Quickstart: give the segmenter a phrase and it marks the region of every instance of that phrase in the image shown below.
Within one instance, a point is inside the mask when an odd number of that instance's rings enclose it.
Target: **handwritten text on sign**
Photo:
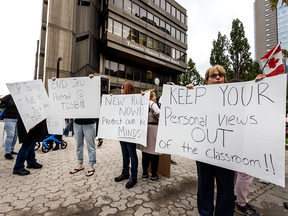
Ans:
[[[122,95],[116,95],[112,96],[108,95],[103,95],[102,100],[99,122],[99,137],[104,138],[117,140],[141,144],[146,147],[147,131],[148,110],[149,98],[150,94],[149,92],[142,96],[140,94]]]
[[[6,83],[8,89],[14,101],[23,122],[26,130],[28,132],[32,126],[36,125],[46,118],[46,109],[50,106],[45,102],[43,100],[43,91],[45,92],[42,80],[35,80],[31,81],[14,83]]]
[[[51,108],[53,108],[53,112],[51,113],[51,117],[54,118],[99,118],[100,102],[100,77],[98,76],[93,78],[85,77],[64,78],[53,80],[48,80],[49,98],[49,103]]]
[[[270,78],[266,78],[259,82],[255,81],[194,87],[194,89],[188,89],[184,87],[165,85],[163,90],[160,119],[159,123],[156,150],[158,152],[169,154],[174,154],[222,167],[245,173],[274,183],[281,186],[285,185],[285,134],[286,74]]]

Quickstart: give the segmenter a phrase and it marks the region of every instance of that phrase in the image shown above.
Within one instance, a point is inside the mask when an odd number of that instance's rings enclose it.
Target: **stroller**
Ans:
[[[57,142],[61,147],[63,149],[65,149],[67,146],[67,142],[63,140],[61,141],[59,141],[59,140],[55,138],[55,135],[51,135],[51,136],[47,138],[42,141],[42,149],[41,147],[42,152],[46,153],[50,151],[49,150],[52,148],[53,142],[53,141]],[[35,149],[36,150],[40,148],[41,144],[41,142],[36,142]],[[49,141],[52,141],[52,143],[51,145]]]

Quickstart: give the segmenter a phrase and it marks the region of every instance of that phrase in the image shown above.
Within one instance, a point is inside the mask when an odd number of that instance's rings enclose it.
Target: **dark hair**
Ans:
[[[229,81],[228,83],[241,82],[242,82],[244,81],[238,78],[234,78],[230,80]]]
[[[123,88],[123,94],[135,94],[135,88],[133,83],[131,82],[126,82],[122,84]]]

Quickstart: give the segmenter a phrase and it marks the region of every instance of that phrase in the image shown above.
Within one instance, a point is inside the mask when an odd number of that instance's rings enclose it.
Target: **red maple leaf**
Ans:
[[[274,57],[269,60],[271,61],[269,61],[267,66],[269,66],[269,69],[277,67],[276,66],[276,64],[281,60],[279,59],[275,59]]]

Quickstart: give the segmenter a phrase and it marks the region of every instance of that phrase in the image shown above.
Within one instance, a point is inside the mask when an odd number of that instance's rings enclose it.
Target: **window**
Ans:
[[[165,54],[165,44],[161,42],[159,42],[159,52],[162,52],[160,53]]]
[[[176,10],[174,6],[171,6],[172,12],[172,16],[176,17]]]
[[[148,22],[149,24],[154,25],[154,23],[153,19],[154,15],[152,13],[148,12],[147,11]]]
[[[126,78],[125,69],[125,65],[123,64],[119,64],[118,75],[120,78],[124,78],[125,79]]]
[[[265,45],[268,47],[271,45],[269,44]]]
[[[105,58],[105,74],[108,75],[109,75],[109,60],[106,60]]]
[[[170,57],[171,57],[171,47],[167,45],[165,47],[165,54]]]
[[[138,17],[139,17],[140,13],[140,11],[139,13],[140,8],[137,4],[133,3],[132,14]]]
[[[160,26],[160,19],[158,17],[154,16],[154,23],[156,28],[159,28]]]
[[[269,22],[268,24],[267,22],[266,27],[269,26]]]
[[[115,0],[114,3],[114,4],[122,9],[123,7],[123,1],[121,0]]]
[[[166,10],[165,9],[165,0],[161,0],[161,5],[160,5],[162,9]]]
[[[171,36],[175,38],[176,36],[175,28],[171,26]]]
[[[180,15],[180,11],[178,9],[177,11],[177,17],[176,17],[179,21],[181,19]]]
[[[89,34],[76,38],[76,43],[80,42],[84,40],[87,40],[89,38]]]
[[[146,82],[147,75],[147,71],[143,69],[140,69],[141,81],[142,82]]]
[[[271,50],[269,49],[265,50],[268,52]]]
[[[268,2],[266,5],[265,3],[265,7],[269,6]]]
[[[126,66],[126,71],[127,79],[132,80],[133,80],[133,70],[131,66],[127,65]]]
[[[132,10],[131,5],[131,0],[124,0],[124,10],[128,12],[129,13],[131,13]]]
[[[145,9],[141,7],[140,10],[140,18],[145,21],[147,21],[147,14],[145,13],[147,13]]]
[[[171,57],[175,59],[176,57],[175,49],[173,48],[171,48]]]
[[[129,27],[125,25],[123,25],[123,38],[128,39],[126,40],[131,40],[131,36],[130,31],[131,31],[130,27]]]
[[[182,12],[181,14],[181,21],[184,25],[185,23],[185,16]]]
[[[166,2],[166,13],[167,11],[170,15],[171,11],[171,7],[170,3]]]
[[[180,31],[178,30],[176,30],[176,39],[180,40]]]
[[[113,20],[110,18],[108,18],[108,32],[112,33],[113,29]]]
[[[90,6],[90,2],[88,1],[78,0],[78,5],[81,6]]]
[[[152,72],[153,71],[147,70],[147,83],[152,84],[153,82],[152,76]]]
[[[181,42],[184,43],[185,43],[185,37],[184,33],[181,32]]]
[[[118,36],[122,37],[122,23],[118,22],[114,20],[113,33]]]
[[[159,51],[159,42],[157,40],[153,39],[153,50],[157,51],[158,53]]]
[[[266,32],[270,30],[268,29],[266,29]]]
[[[269,21],[269,18],[265,20],[266,22]]]
[[[180,60],[185,63],[185,53],[181,52],[181,55]]]
[[[160,6],[160,1],[158,0],[154,0],[154,3],[159,6]]]
[[[118,63],[116,62],[110,61],[110,76],[112,76],[117,77],[118,65]]]
[[[266,37],[270,35],[271,34],[266,34]]]
[[[271,40],[269,38],[265,40],[267,41],[267,42]]]
[[[139,33],[139,44],[145,46],[146,46],[146,42],[147,38],[146,40],[146,35],[141,33]]]
[[[171,27],[167,22],[166,24],[166,33],[170,35],[171,33]]]
[[[160,20],[160,29],[165,32],[166,30],[165,26],[165,22],[162,20]]]
[[[140,69],[138,68],[133,68],[134,70],[134,81],[138,81],[139,83],[140,79]]]
[[[133,29],[131,31],[132,35],[131,33],[131,41],[136,42],[134,43],[139,43],[139,32],[137,30]]]
[[[269,13],[268,13],[266,14],[265,15],[265,16],[269,16]]]
[[[178,50],[176,50],[176,59],[179,60],[180,60],[180,51]]]
[[[266,12],[270,9],[268,8],[264,10],[266,11],[264,12]]]
[[[147,36],[147,47],[151,49],[153,49],[153,39],[152,38]]]

